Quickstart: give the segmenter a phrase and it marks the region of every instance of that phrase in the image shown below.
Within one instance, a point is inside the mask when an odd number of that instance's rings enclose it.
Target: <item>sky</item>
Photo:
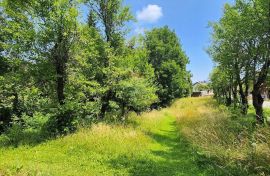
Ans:
[[[193,77],[192,82],[203,81],[207,81],[210,73],[213,67],[213,64],[210,57],[207,53],[206,50],[210,44],[211,38],[211,28],[208,27],[209,22],[217,22],[223,13],[223,7],[225,3],[232,3],[234,0],[124,0],[126,5],[130,6],[131,10],[137,21],[130,25],[133,33],[142,33],[146,30],[149,30],[154,27],[160,27],[166,25],[170,28],[175,31],[179,38],[183,48],[190,60],[190,64],[186,67],[192,72]]]
[[[199,81],[208,81],[209,77],[214,65],[210,57],[205,50],[210,46],[211,38],[211,29],[208,24],[211,22],[217,22],[221,17],[223,13],[223,8],[225,3],[233,3],[235,0],[123,0],[125,5],[129,6],[133,15],[136,19],[136,22],[129,23],[131,31],[130,35],[143,34],[145,30],[149,30],[155,27],[161,27],[167,25],[171,29],[175,31],[179,38],[184,51],[189,58],[190,62],[187,68],[193,75],[192,79],[193,83]],[[88,10],[86,6],[82,7],[83,12],[83,19],[87,19]]]

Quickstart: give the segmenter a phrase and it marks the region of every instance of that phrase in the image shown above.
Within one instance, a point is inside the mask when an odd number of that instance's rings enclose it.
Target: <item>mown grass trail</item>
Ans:
[[[159,125],[154,128],[150,131],[149,135],[153,140],[150,149],[152,157],[157,159],[153,160],[142,159],[142,164],[135,166],[130,173],[132,175],[165,175],[163,176],[172,175],[204,175],[204,171],[196,165],[196,158],[192,151],[189,147],[186,141],[182,140],[177,127],[175,118],[166,111],[162,112],[163,118]]]
[[[84,130],[77,134],[53,141],[48,142],[34,147],[28,146],[22,146],[18,148],[1,149],[1,154],[0,158],[1,162],[0,166],[3,175],[96,175],[136,175],[141,176],[164,175],[199,175],[203,172],[195,165],[193,155],[185,142],[181,141],[176,124],[175,118],[166,111],[161,111],[143,115],[143,116],[136,120],[137,126],[136,128],[116,126],[112,127],[107,125],[101,124],[90,129],[90,131]]]
[[[187,129],[191,131],[188,124],[193,124],[192,119],[196,122],[196,119],[200,119],[205,116],[210,118],[212,113],[205,113],[214,108],[211,106],[212,100],[208,99],[186,99],[178,101],[168,108],[158,111],[149,112],[140,116],[130,115],[130,123],[126,124],[109,124],[101,123],[94,125],[90,128],[82,129],[76,133],[62,138],[45,142],[34,146],[28,145],[21,145],[17,148],[9,147],[0,147],[0,175],[73,175],[120,175],[143,176],[174,176],[172,175],[184,176],[217,175],[216,167],[203,156],[199,155],[197,150],[193,146],[191,141],[186,140],[188,136],[192,139],[192,135]],[[196,132],[195,126],[191,126],[191,129]],[[184,127],[186,123],[188,128]],[[213,109],[212,111],[218,112]]]

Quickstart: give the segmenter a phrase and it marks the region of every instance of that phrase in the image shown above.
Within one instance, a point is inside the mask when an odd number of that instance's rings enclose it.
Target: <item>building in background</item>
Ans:
[[[210,86],[208,82],[206,81],[199,81],[201,82],[197,82],[193,84],[193,90],[192,97],[210,96],[213,95],[213,91]]]

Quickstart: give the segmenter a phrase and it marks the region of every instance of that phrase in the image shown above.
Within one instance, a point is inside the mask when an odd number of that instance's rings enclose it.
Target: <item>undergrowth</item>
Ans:
[[[171,107],[171,111],[176,116],[178,125],[180,129],[180,131],[192,145],[198,148],[198,153],[206,158],[205,162],[215,167],[220,171],[220,175],[270,175],[270,170],[269,164],[270,162],[270,131],[268,126],[256,126],[254,119],[254,114],[252,114],[252,109],[249,113],[249,116],[242,116],[238,113],[234,112],[227,108],[216,103],[212,98],[207,97],[205,98],[195,98],[180,100]]]
[[[130,114],[125,122],[114,121],[96,122],[89,126],[80,127],[77,132],[66,136],[34,142],[42,139],[42,134],[35,133],[40,129],[34,128],[29,131],[25,131],[19,140],[16,130],[20,131],[19,126],[9,133],[9,136],[3,134],[0,138],[0,175],[73,175],[119,175],[146,176],[150,175],[165,176],[171,175],[188,176],[225,176],[270,175],[270,131],[268,126],[256,126],[254,122],[254,114],[251,108],[248,116],[244,117],[238,113],[218,104],[210,97],[204,98],[187,98],[176,101],[169,107],[161,110],[144,113],[140,115]],[[17,145],[3,145],[7,140],[10,144],[14,143]],[[44,122],[40,120],[36,122]]]

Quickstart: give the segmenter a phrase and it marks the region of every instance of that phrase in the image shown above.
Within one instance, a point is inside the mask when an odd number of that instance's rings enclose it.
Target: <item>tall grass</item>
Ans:
[[[152,174],[160,171],[164,172],[163,166],[159,162],[163,162],[164,159],[152,153],[152,148],[163,151],[165,147],[160,145],[158,141],[154,140],[150,134],[152,134],[157,131],[164,121],[164,115],[159,111],[152,111],[154,112],[145,113],[140,116],[133,114],[129,116],[129,122],[124,124],[111,123],[103,122],[95,124],[87,128],[82,128],[77,132],[64,137],[47,141],[37,144],[22,142],[17,145],[10,145],[10,148],[5,145],[0,146],[0,176],[5,175],[55,175],[59,176],[64,175],[133,175]]]
[[[219,106],[212,98],[207,97],[205,98],[190,98],[177,101],[170,109],[176,118],[180,133],[195,147],[199,150],[198,154],[206,157],[205,162],[210,162],[209,164],[213,165],[222,171],[223,175],[270,175],[270,131],[269,127],[256,126],[252,117],[244,117],[231,111],[227,108],[223,106]]]
[[[139,157],[142,155],[149,155],[145,149],[152,140],[141,132],[131,127],[116,125],[111,125],[100,123],[95,125],[90,128],[82,129],[77,133],[61,138],[43,143],[36,146],[20,146],[17,148],[0,148],[0,175],[113,175],[118,173],[126,176],[129,170],[122,167],[116,169],[110,165],[118,164],[115,163],[119,156],[123,156],[127,159],[134,157]]]
[[[188,98],[179,100],[175,102],[169,107],[161,110],[144,113],[139,116],[135,114],[130,114],[128,123],[106,123],[106,122],[94,124],[90,127],[85,127],[73,134],[55,139],[48,140],[41,143],[21,142],[16,145],[0,145],[0,176],[5,175],[88,175],[134,175],[141,176],[156,175],[160,176],[175,175],[208,175],[220,176],[235,175],[239,176],[254,175],[270,175],[270,132],[269,127],[263,127],[254,125],[254,121],[252,116],[243,117],[239,114],[223,106],[218,105],[210,96],[206,98]]]

